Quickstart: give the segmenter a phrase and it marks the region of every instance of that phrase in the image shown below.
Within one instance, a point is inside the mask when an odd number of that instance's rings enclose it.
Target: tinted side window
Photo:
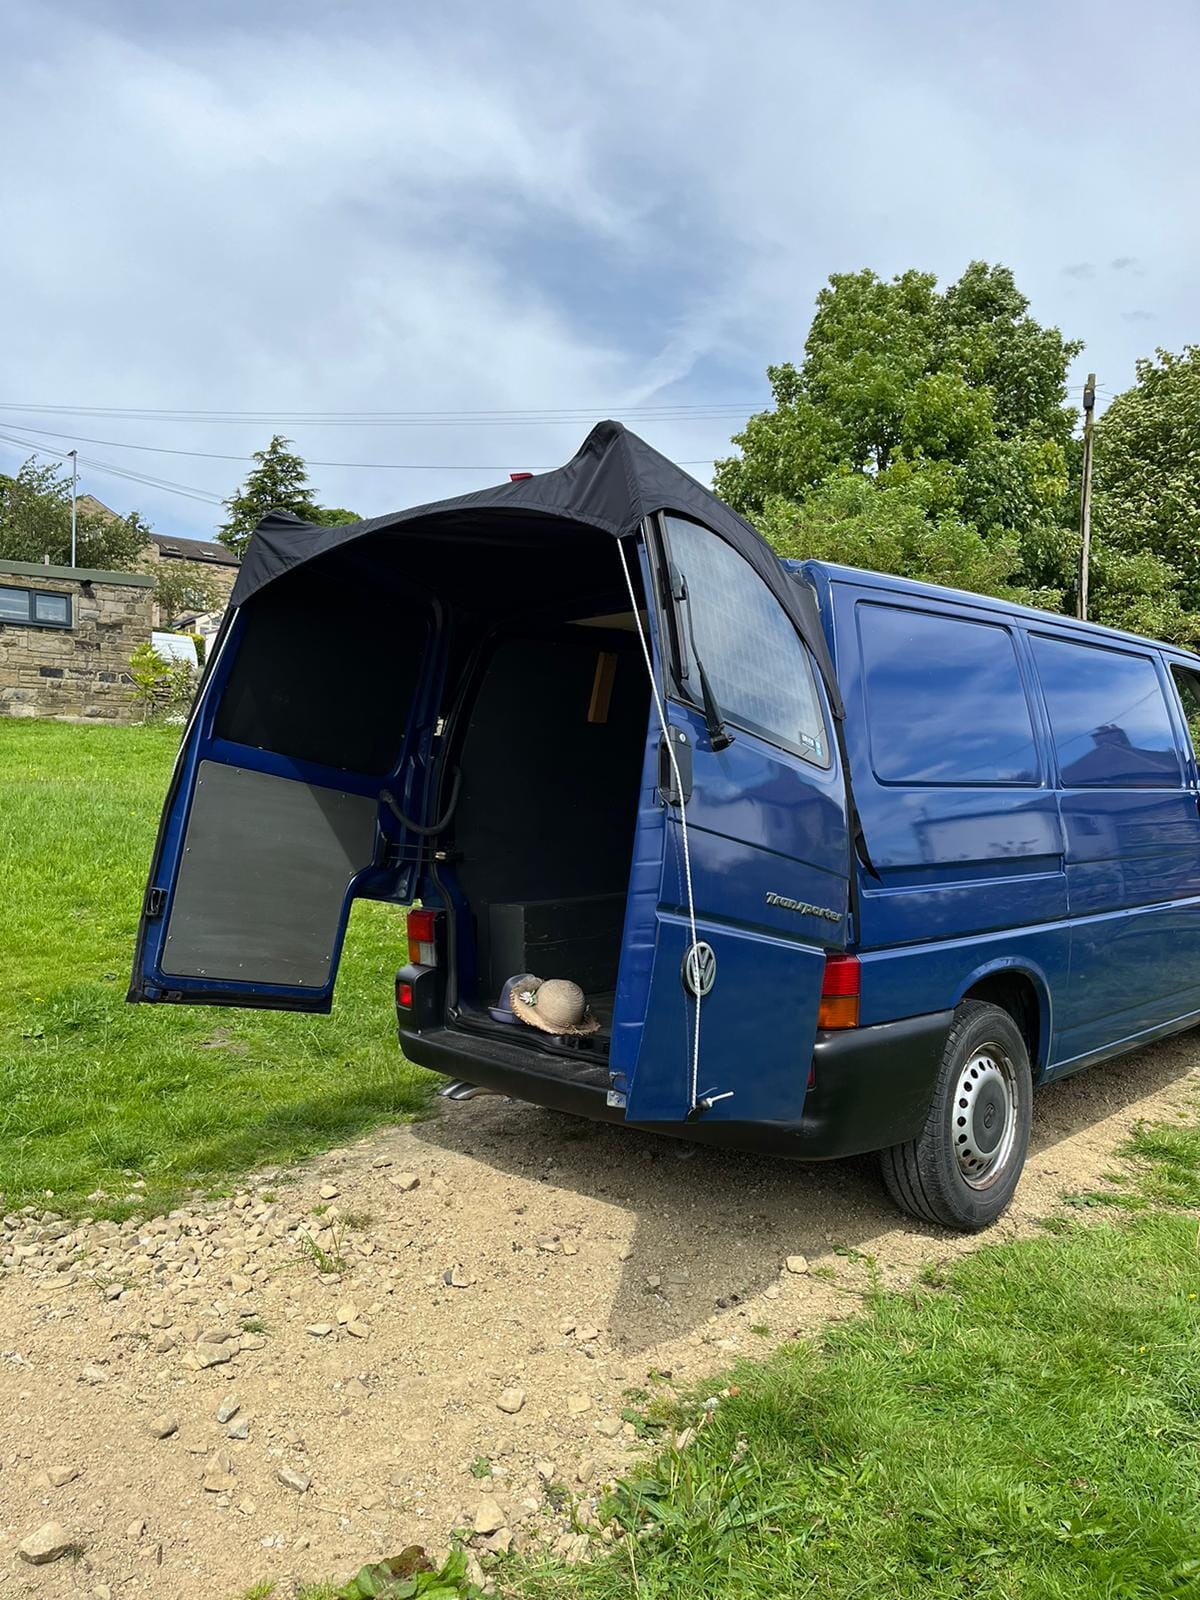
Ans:
[[[693,523],[667,518],[671,555],[687,581],[695,643],[723,714],[728,720],[790,747],[811,760],[827,766],[829,758],[822,714],[809,655],[784,610],[752,568],[717,536]]]
[[[1011,632],[1002,626],[875,603],[858,603],[857,612],[873,769],[880,782],[914,784],[1037,783],[1038,763],[1034,731]]]
[[[1182,705],[1190,736],[1194,755],[1200,758],[1200,675],[1180,666],[1172,665],[1171,671]]]
[[[1063,784],[1069,787],[1175,787],[1181,783],[1180,765],[1168,711],[1154,662],[1148,657],[1104,647],[1031,634],[1031,643],[1049,714]]]

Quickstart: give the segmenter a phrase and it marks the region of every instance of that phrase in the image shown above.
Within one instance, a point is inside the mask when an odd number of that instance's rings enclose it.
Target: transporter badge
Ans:
[[[839,923],[842,915],[833,909],[782,896],[772,891],[766,894],[765,900],[768,905],[775,906],[804,915],[808,915]]]

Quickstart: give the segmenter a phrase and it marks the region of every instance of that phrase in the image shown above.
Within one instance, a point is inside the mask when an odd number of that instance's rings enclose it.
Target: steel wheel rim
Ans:
[[[952,1143],[958,1170],[965,1183],[973,1189],[985,1189],[1004,1171],[1015,1144],[1017,1128],[1016,1070],[1011,1059],[997,1044],[985,1044],[974,1051],[959,1073],[954,1092],[952,1112]]]

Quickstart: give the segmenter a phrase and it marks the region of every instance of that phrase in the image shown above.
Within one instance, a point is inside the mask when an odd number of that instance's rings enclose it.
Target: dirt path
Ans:
[[[295,1579],[337,1574],[413,1540],[444,1549],[450,1527],[501,1524],[475,1541],[484,1548],[543,1538],[569,1554],[572,1536],[546,1496],[555,1482],[586,1500],[629,1457],[631,1428],[619,1420],[625,1392],[657,1368],[684,1383],[856,1307],[865,1272],[855,1252],[875,1258],[887,1283],[901,1286],[925,1263],[962,1253],[972,1243],[900,1220],[882,1196],[870,1161],[815,1168],[718,1153],[582,1123],[495,1099],[452,1105],[419,1127],[387,1131],[293,1172],[260,1174],[228,1204],[202,1205],[136,1226],[66,1225],[31,1214],[3,1220],[0,1250],[0,1594],[229,1600],[256,1579],[275,1578],[284,1597]],[[1185,1038],[1040,1092],[1035,1105],[1035,1148],[1014,1210],[989,1237],[1013,1237],[1054,1209],[1061,1194],[1102,1180],[1118,1141],[1138,1118],[1168,1118],[1193,1105],[1200,1050]],[[36,1567],[19,1557],[18,1542],[53,1519],[78,1551]],[[787,1272],[786,1257],[805,1255],[808,1273]]]

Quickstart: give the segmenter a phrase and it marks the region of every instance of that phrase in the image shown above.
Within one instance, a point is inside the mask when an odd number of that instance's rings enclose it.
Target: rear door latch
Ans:
[[[668,732],[660,737],[658,787],[662,801],[668,805],[686,804],[692,798],[693,782],[693,753],[688,733],[681,728],[671,727]],[[679,776],[679,786],[676,782],[676,768]],[[675,755],[672,763],[672,749]]]

